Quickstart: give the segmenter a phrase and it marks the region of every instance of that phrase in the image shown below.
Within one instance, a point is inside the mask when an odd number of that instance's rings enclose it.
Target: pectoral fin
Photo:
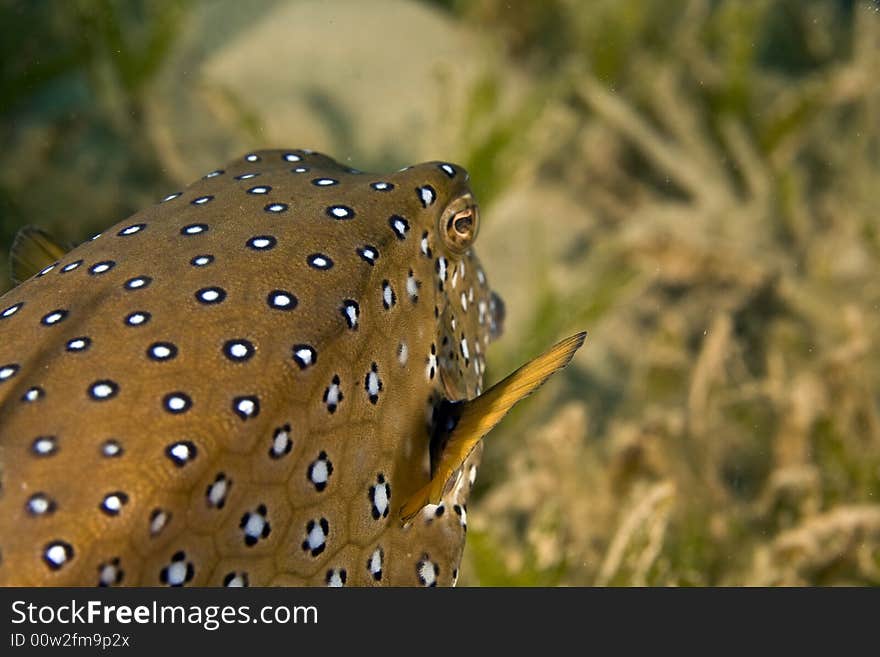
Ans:
[[[552,374],[566,366],[585,340],[586,332],[581,332],[558,343],[546,352],[521,367],[475,399],[455,404],[455,410],[450,416],[449,434],[430,482],[407,500],[400,510],[401,521],[406,523],[427,504],[438,504],[450,479],[458,470],[481,439],[503,418],[513,405],[530,394],[544,383]]]
[[[47,266],[59,260],[69,249],[64,247],[43,230],[34,226],[25,226],[19,230],[14,239],[10,253],[11,277],[14,284],[18,284],[39,272]]]

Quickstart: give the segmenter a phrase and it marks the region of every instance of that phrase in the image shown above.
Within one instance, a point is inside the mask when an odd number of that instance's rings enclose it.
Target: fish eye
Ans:
[[[477,205],[473,198],[468,194],[454,200],[445,210],[441,217],[440,228],[440,233],[446,247],[453,253],[457,255],[464,253],[475,240],[479,226],[479,214]]]

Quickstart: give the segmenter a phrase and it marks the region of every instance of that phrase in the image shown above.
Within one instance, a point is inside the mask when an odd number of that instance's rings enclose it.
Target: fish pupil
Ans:
[[[472,216],[468,213],[467,215],[459,216],[454,219],[454,228],[456,232],[462,235],[468,234],[472,226],[473,222]]]

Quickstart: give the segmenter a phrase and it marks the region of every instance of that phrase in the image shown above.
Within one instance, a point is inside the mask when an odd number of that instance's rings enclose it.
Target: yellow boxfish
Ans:
[[[309,150],[268,150],[250,153],[67,252],[38,229],[24,228],[13,246],[13,276],[20,284],[0,298],[0,585],[264,586],[269,585],[454,585],[465,540],[468,496],[474,481],[483,438],[514,404],[567,364],[585,336],[573,335],[484,392],[485,348],[501,331],[504,312],[472,248],[480,214],[462,167],[443,162],[429,162],[387,175],[364,174]]]

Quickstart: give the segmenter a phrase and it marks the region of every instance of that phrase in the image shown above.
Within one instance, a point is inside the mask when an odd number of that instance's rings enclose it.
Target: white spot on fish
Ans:
[[[394,215],[389,218],[389,224],[399,240],[403,240],[406,238],[406,234],[409,229],[409,223],[402,217]]]
[[[118,456],[122,453],[122,448],[120,444],[116,441],[111,439],[104,442],[101,448],[102,455],[110,458]]]
[[[320,491],[325,488],[330,476],[332,467],[329,463],[326,453],[322,451],[319,455],[318,459],[310,465],[308,473],[310,481],[315,485],[316,489]]]
[[[132,326],[136,326],[141,325],[145,323],[149,320],[149,314],[141,312],[135,312],[126,317],[126,324]]]
[[[351,219],[355,217],[355,213],[350,207],[339,205],[328,207],[327,210],[327,214],[333,218],[338,219]]]
[[[419,283],[416,279],[414,274],[412,270],[410,270],[407,278],[406,285],[406,289],[408,294],[413,302],[418,300]]]
[[[418,562],[417,569],[418,577],[421,584],[426,587],[434,587],[437,583],[437,576],[439,573],[439,566],[428,559],[426,554],[422,561]]]
[[[284,310],[288,310],[296,307],[297,301],[292,294],[281,290],[276,290],[269,294],[268,299],[268,305],[275,309]]]
[[[17,303],[8,307],[0,313],[0,317],[7,318],[12,316],[19,311],[24,304],[22,303]]]
[[[436,347],[433,343],[431,346],[431,351],[428,355],[427,359],[426,372],[426,378],[432,381],[436,373],[437,366]]]
[[[404,342],[400,342],[397,349],[398,359],[400,365],[405,366],[407,362],[408,358],[408,345]]]
[[[329,523],[324,517],[319,520],[312,520],[307,523],[306,530],[306,538],[302,545],[303,549],[309,551],[313,557],[317,556],[324,551],[329,530]]]
[[[149,285],[152,280],[147,277],[136,277],[126,282],[125,287],[126,289],[133,290],[140,289],[144,287]]]
[[[294,359],[302,370],[314,363],[316,355],[315,351],[312,347],[305,345],[294,347]]]
[[[350,329],[356,329],[358,325],[359,313],[359,303],[349,299],[344,301],[341,311]]]
[[[169,514],[165,511],[157,509],[152,513],[150,521],[150,533],[153,537],[157,535],[163,530],[170,518]]]
[[[231,577],[229,575],[224,581],[224,585],[227,587],[243,587],[247,586],[247,578],[246,574],[230,573]]]
[[[426,208],[433,204],[436,198],[436,192],[431,186],[427,185],[417,188],[417,190],[420,200],[423,207]]]
[[[307,259],[310,265],[315,268],[324,270],[332,268],[332,261],[330,258],[320,254],[313,254]]]
[[[374,580],[379,581],[382,579],[382,571],[384,554],[381,547],[377,547],[373,552],[370,557],[367,564],[368,569]]]
[[[326,577],[327,587],[344,587],[347,577],[347,573],[345,569],[334,569],[329,571],[328,572]]]
[[[395,303],[395,294],[389,282],[387,280],[383,282],[382,296],[383,298],[383,305],[386,310],[391,308]]]
[[[44,559],[51,569],[56,570],[60,568],[73,557],[73,548],[68,544],[62,541],[54,541],[47,545],[44,554]]]
[[[240,523],[240,528],[243,529],[244,537],[244,541],[247,546],[253,546],[262,538],[266,538],[270,534],[271,528],[266,516],[267,512],[266,506],[261,504],[254,512],[247,512],[243,517]]]
[[[34,494],[28,501],[27,504],[28,511],[32,514],[37,515],[41,515],[45,514],[53,509],[54,505],[52,501],[48,497],[41,493]]]
[[[221,507],[225,501],[229,486],[228,480],[221,474],[209,487],[207,493],[207,498],[210,505],[214,507]]]
[[[110,586],[117,583],[121,580],[122,573],[119,567],[119,559],[115,559],[110,562],[102,564],[99,571],[99,586]]]
[[[242,397],[235,400],[234,399],[233,408],[236,413],[242,420],[246,420],[252,417],[256,417],[259,412],[259,404],[257,399],[253,397]]]
[[[277,459],[290,452],[292,448],[292,441],[290,437],[290,425],[288,424],[275,430],[272,441],[272,445],[270,449],[270,456]]]
[[[371,265],[375,264],[378,257],[378,253],[374,247],[369,246],[365,246],[356,250],[360,257]]]
[[[371,403],[376,404],[378,400],[379,393],[382,389],[382,383],[378,375],[378,366],[374,361],[371,366],[371,370],[367,374],[365,380],[365,388]]]
[[[195,457],[196,453],[194,445],[187,441],[182,441],[173,444],[168,448],[167,453],[169,457],[179,468],[184,465]]]
[[[27,402],[31,403],[36,401],[42,397],[44,393],[42,389],[37,387],[30,387],[24,394],[22,399]]]
[[[123,506],[127,503],[128,497],[125,493],[119,492],[106,495],[102,502],[102,510],[107,514],[113,516],[117,515],[121,511]]]
[[[377,477],[377,482],[370,490],[370,498],[372,502],[372,517],[377,520],[388,516],[390,505],[389,503],[391,494],[390,487],[386,480],[384,475],[380,473]]]
[[[182,586],[191,580],[194,574],[194,568],[191,562],[187,562],[185,552],[179,551],[172,556],[171,563],[163,568],[160,574],[160,581],[170,586],[175,587]]]
[[[4,381],[11,378],[17,373],[19,368],[18,365],[6,365],[0,368],[0,381]]]
[[[330,385],[325,390],[323,400],[327,407],[329,413],[333,414],[344,397],[340,388],[340,380],[338,375],[334,375]]]
[[[97,400],[104,400],[113,397],[118,392],[118,387],[113,382],[105,381],[97,382],[90,387],[90,395]]]

